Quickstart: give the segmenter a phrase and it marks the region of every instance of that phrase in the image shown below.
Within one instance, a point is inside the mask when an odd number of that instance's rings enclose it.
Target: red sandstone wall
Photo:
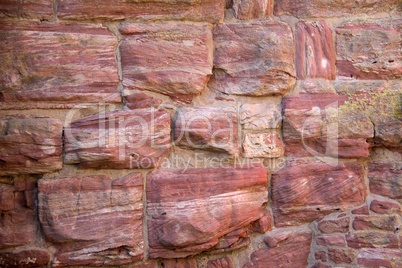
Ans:
[[[156,1],[54,0],[26,1],[6,0],[0,5],[0,267],[120,266],[124,267],[402,267],[401,203],[402,199],[401,112],[402,59],[401,44],[401,5],[399,1],[283,0],[205,0]]]

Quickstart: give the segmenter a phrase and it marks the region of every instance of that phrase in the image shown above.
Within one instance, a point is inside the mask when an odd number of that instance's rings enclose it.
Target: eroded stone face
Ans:
[[[0,118],[0,176],[19,174],[38,174],[52,172],[62,168],[62,125],[60,121],[56,119],[45,118],[41,117],[30,117],[22,115],[17,115]]]
[[[27,1],[23,2],[19,0],[8,0],[2,2],[0,9],[0,18],[16,17],[17,18],[32,18],[34,19],[49,20],[53,13],[53,2],[46,0],[38,0],[26,2]]]
[[[30,249],[25,249],[18,251],[8,251],[0,253],[0,264],[4,267],[18,267],[25,268],[36,267],[40,267],[45,265],[49,262],[50,258],[49,254],[46,250]]]
[[[0,47],[2,51],[2,59],[0,63],[0,108],[7,109],[70,108],[79,103],[96,103],[100,102],[115,103],[121,102],[121,97],[117,90],[119,80],[117,70],[115,51],[117,40],[107,29],[100,24],[55,23],[26,21],[4,21],[0,30]]]
[[[284,149],[283,144],[280,138],[277,134],[265,133],[247,133],[245,136],[242,147],[243,149],[243,153],[244,157],[251,158],[257,157],[272,158],[277,158],[283,156]]]
[[[294,44],[291,29],[287,24],[281,22],[253,21],[254,22],[234,23],[229,23],[217,25],[213,30],[215,48],[214,57],[214,73],[208,84],[209,88],[229,94],[251,96],[281,95],[295,86],[294,48]]]
[[[143,213],[142,198],[142,179],[140,173],[134,173],[120,179],[115,179],[105,176],[71,177],[43,180],[38,181],[39,219],[47,241],[58,244],[59,248],[55,255],[53,263],[56,267],[71,265],[117,265],[134,262],[142,259],[143,253],[142,218]]]
[[[149,215],[148,226],[149,243],[150,247],[149,253],[151,258],[181,258],[210,250],[220,253],[239,248],[235,245],[248,245],[243,242],[248,240],[245,227],[262,217],[263,203],[267,201],[268,196],[266,171],[260,163],[248,166],[240,166],[220,168],[204,168],[177,170],[157,170],[149,174],[147,178],[147,210]]]
[[[132,168],[151,168],[160,165],[168,153],[170,146],[170,115],[164,111],[151,108],[149,109],[140,109],[125,111],[110,112],[105,114],[100,114],[72,122],[64,131],[65,135],[65,153],[64,162],[67,164],[78,164],[84,168],[109,168],[113,169]]]
[[[124,40],[120,46],[123,78],[123,85],[129,89],[147,90],[164,94],[169,96],[179,102],[190,103],[193,97],[201,92],[204,88],[212,72],[212,34],[209,26],[205,25],[200,26],[181,23],[173,23],[139,24],[125,24],[120,29]]]
[[[237,19],[244,20],[265,19],[269,17],[271,14],[271,0],[234,0],[233,2],[233,6],[234,14]]]
[[[246,130],[258,130],[275,129],[280,128],[282,123],[281,106],[280,104],[262,103],[258,103],[254,104],[242,104],[240,112],[240,122]]]

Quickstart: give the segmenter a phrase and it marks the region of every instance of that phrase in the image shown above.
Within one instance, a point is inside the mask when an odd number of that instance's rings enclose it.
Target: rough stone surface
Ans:
[[[374,216],[357,216],[353,222],[353,228],[356,230],[380,230],[387,231],[396,232],[400,229],[401,225],[401,224],[398,217],[396,216],[386,216],[382,217]]]
[[[331,235],[329,236],[320,236],[316,237],[316,239],[317,245],[328,246],[338,246],[342,247],[346,246],[346,242],[345,241],[344,236],[340,235]]]
[[[206,268],[235,268],[235,267],[231,258],[232,257],[226,256],[224,257],[219,259],[208,261],[207,266]]]
[[[35,117],[22,116],[11,116],[0,118],[0,176],[18,174],[37,174],[51,172],[58,170],[62,168],[62,124],[59,120],[55,119]]]
[[[362,249],[357,257],[357,261],[358,265],[365,267],[399,267],[401,263],[397,264],[398,260],[400,261],[402,258],[402,253],[400,250],[384,249]]]
[[[257,157],[272,158],[277,158],[283,156],[284,149],[283,144],[280,138],[277,134],[263,133],[247,133],[244,138],[243,145],[242,145],[244,157],[251,158]]]
[[[391,20],[387,19],[383,21],[368,22],[350,22],[343,26],[336,29],[336,33],[337,67],[339,75],[361,79],[398,79],[402,78],[402,59],[400,51],[400,43],[402,39],[399,33],[401,29],[402,19],[397,19]]]
[[[5,211],[8,210],[12,210],[14,207],[14,187],[10,185],[6,184],[0,184],[0,212],[1,210]]]
[[[373,200],[370,205],[370,210],[377,213],[381,214],[400,213],[401,213],[401,207],[398,203],[394,202],[385,201]]]
[[[318,223],[318,230],[319,230],[323,233],[329,234],[341,232],[339,233],[346,233],[349,229],[350,219],[348,218],[340,218],[342,219],[330,220],[323,220]]]
[[[347,243],[350,248],[375,248],[379,247],[390,248],[398,248],[398,239],[396,235],[392,233],[387,233],[367,232],[359,232],[355,233],[347,234],[346,237]]]
[[[330,260],[337,264],[343,263],[347,263],[348,264],[352,263],[355,258],[355,254],[353,250],[335,249],[331,248],[329,249],[328,250],[328,255]]]
[[[242,104],[240,112],[240,122],[246,130],[258,130],[275,129],[280,128],[282,123],[281,106],[280,104],[262,103],[255,104]]]
[[[65,139],[65,155],[64,162],[67,164],[80,164],[80,167],[87,168],[110,168],[114,169],[129,168],[151,168],[159,165],[168,152],[170,147],[170,117],[168,113],[162,110],[157,110],[152,109],[138,109],[130,111],[123,111],[109,112],[105,114],[100,114],[78,120],[71,123],[64,131]]]
[[[148,95],[141,93],[133,93],[135,94],[128,95],[125,99],[125,104],[128,108],[132,110],[137,109],[156,107],[158,107],[162,102],[162,100],[148,96]]]
[[[356,162],[348,163],[340,163],[335,167],[325,163],[313,162],[312,163],[289,166],[272,175],[272,196],[275,226],[298,225],[304,223],[310,222],[319,217],[328,214],[337,210],[345,210],[363,203],[366,195],[363,180],[363,168],[361,164]]]
[[[130,18],[155,19],[174,20],[206,21],[212,23],[216,23],[223,20],[225,4],[225,0],[216,0],[194,1],[190,0],[176,1],[159,1],[155,0],[137,1],[128,1],[120,0],[111,2],[106,0],[97,1],[95,0],[86,1],[74,0],[60,0],[58,3],[58,17],[65,19],[83,20],[92,19],[97,19],[112,20]],[[97,8],[93,8],[95,5]]]
[[[237,113],[235,107],[223,106],[219,106],[215,107],[198,107],[194,108],[188,107],[179,108],[177,114],[174,125],[174,138],[176,145],[184,148],[209,150],[221,152],[225,152],[232,155],[236,153],[238,149],[237,146]]]
[[[107,29],[100,24],[89,24],[55,23],[27,21],[4,21],[0,30],[0,44],[2,61],[0,61],[0,109],[55,108],[71,108],[74,104],[106,102],[116,103],[122,100],[117,90],[118,80],[117,65],[115,55],[115,49],[117,45],[117,40]]]
[[[0,11],[0,18],[11,17],[24,18],[28,18],[41,19],[43,20],[48,19],[52,16],[53,12],[53,5],[52,1],[44,0],[27,1],[13,0],[6,0],[1,2]]]
[[[190,256],[216,247],[229,249],[244,240],[244,227],[260,218],[263,204],[268,198],[266,171],[260,163],[249,166],[237,167],[173,170],[157,170],[147,176],[147,211],[149,215],[148,226],[150,258],[173,258]],[[223,247],[219,238],[227,234]]]
[[[14,247],[24,245],[34,241],[36,237],[35,219],[33,210],[25,208],[19,208],[8,211],[1,211],[0,228],[0,249]],[[20,231],[23,230],[23,232]]]
[[[114,179],[104,176],[70,177],[54,179],[43,179],[38,181],[39,219],[46,239],[60,246],[55,255],[54,266],[95,265],[119,265],[141,260],[143,255],[142,218],[143,213],[142,196],[142,179],[140,173],[134,173],[120,179]]]
[[[0,253],[0,265],[5,268],[14,267],[26,268],[35,267],[40,267],[45,265],[49,262],[50,258],[49,254],[46,250],[30,249],[25,250],[9,252],[8,251]]]
[[[292,0],[275,0],[274,15],[278,16],[285,15],[292,15],[301,18],[333,17],[343,17],[349,15],[351,16],[358,15],[374,14],[383,12],[387,12],[398,9],[398,0],[374,1],[359,1],[327,0],[300,0],[296,1]]]
[[[158,268],[197,268],[197,264],[196,259],[192,258],[188,258],[186,259],[168,259],[162,260],[158,262]]]
[[[264,19],[268,18],[271,14],[271,0],[234,0],[233,2],[233,6],[234,14],[237,19],[243,20]]]
[[[124,42],[120,45],[121,59],[123,78],[122,84],[129,89],[146,90],[152,91],[168,95],[178,102],[191,103],[193,96],[199,94],[204,88],[212,72],[212,37],[210,27],[205,25],[191,25],[182,23],[178,24],[169,23],[149,24],[139,24],[126,24],[121,27],[120,31],[123,36]]]
[[[255,267],[292,267],[296,268],[307,267],[307,261],[310,250],[310,246],[312,238],[311,232],[308,228],[296,231],[291,231],[284,240],[282,236],[284,230],[278,230],[269,235],[275,238],[272,238],[280,241],[277,246],[269,248],[263,248],[258,250],[251,255],[251,260],[243,266],[244,268]],[[275,236],[279,236],[281,238],[276,239]]]
[[[280,22],[254,21],[245,23],[228,23],[215,26],[213,30],[215,48],[214,57],[214,73],[208,85],[209,88],[229,94],[237,95],[254,96],[281,95],[295,86],[295,69],[293,60],[294,54],[293,48],[294,44],[291,29],[287,24]]]
[[[334,44],[332,35],[332,31],[328,26],[325,21],[317,21],[312,23],[308,23],[303,21],[297,24],[296,31],[296,64],[297,78],[301,80],[308,78],[321,78],[330,80],[334,80],[336,75],[335,71],[335,66],[336,58]]]

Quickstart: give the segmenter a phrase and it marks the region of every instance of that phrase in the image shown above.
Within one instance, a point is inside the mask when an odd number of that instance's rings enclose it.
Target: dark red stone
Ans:
[[[401,211],[401,207],[399,204],[391,202],[377,200],[373,200],[370,205],[370,210],[377,213],[381,214],[400,213]]]
[[[315,258],[316,260],[320,260],[324,262],[328,261],[327,260],[327,253],[324,251],[319,251],[315,252]]]
[[[372,193],[388,197],[393,199],[402,200],[402,170],[395,164],[394,160],[386,162],[370,162],[368,165],[369,173],[368,171],[368,176],[370,183],[370,190]]]
[[[349,264],[353,262],[356,256],[355,255],[354,251],[349,249],[337,249],[329,248],[328,251],[328,255],[330,260],[337,264],[344,263],[345,263]]]
[[[336,233],[347,233],[349,230],[349,226],[350,222],[349,218],[341,218],[343,219],[329,220],[324,220],[319,222],[318,225],[318,230],[323,233],[329,234]]]
[[[353,224],[353,228],[356,230],[375,230],[373,231],[379,230],[393,232],[397,232],[399,229],[401,224],[397,216],[358,216],[354,219]]]
[[[33,242],[36,238],[36,227],[35,218],[33,210],[25,208],[19,208],[8,211],[3,211],[0,220],[0,249],[14,247],[24,245]]]
[[[132,110],[137,109],[156,107],[158,107],[162,102],[162,100],[151,97],[143,93],[133,93],[135,94],[128,95],[125,99],[125,104],[128,108]]]

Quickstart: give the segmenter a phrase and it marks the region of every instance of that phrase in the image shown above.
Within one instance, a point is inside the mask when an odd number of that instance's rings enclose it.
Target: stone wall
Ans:
[[[401,102],[402,74],[401,1],[281,0],[132,0],[44,0],[28,1],[2,0],[0,10],[0,267],[37,267],[98,266],[162,268],[177,267],[395,267],[402,267],[401,203],[402,199]]]

